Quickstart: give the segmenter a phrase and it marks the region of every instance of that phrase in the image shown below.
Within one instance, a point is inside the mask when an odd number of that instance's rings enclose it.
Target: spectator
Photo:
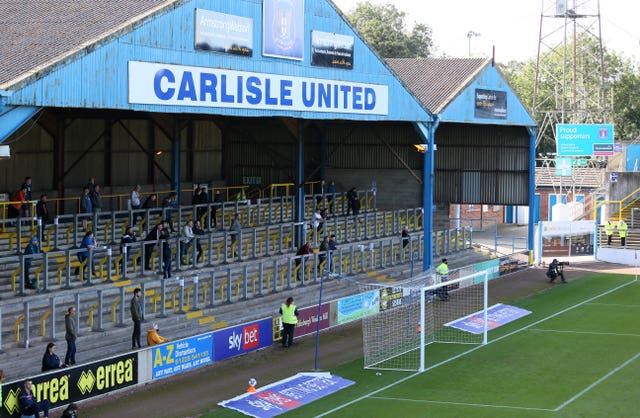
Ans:
[[[8,216],[11,218],[16,218],[24,216],[27,203],[26,202],[26,188],[22,187],[17,191],[13,194],[11,198],[11,202],[15,202],[9,205],[8,210]]]
[[[240,247],[240,252],[242,243],[238,240],[241,238],[241,219],[240,214],[236,214],[229,229],[229,233],[231,237],[231,246],[233,250],[234,244],[238,241],[237,247]],[[232,258],[235,254],[232,249]]]
[[[135,233],[132,226],[127,226],[125,233],[121,238],[120,245],[120,251],[123,256],[121,263],[122,270],[124,270],[124,266],[128,263],[129,254],[130,250],[125,249],[127,243],[128,244],[135,243],[137,241]]]
[[[6,376],[3,370],[1,368],[0,370],[0,405],[3,405],[2,389],[2,385],[4,381],[6,378]]]
[[[162,221],[161,221],[149,232],[145,238],[146,243],[144,247],[145,251],[145,270],[150,270],[150,262],[152,255],[154,249],[156,244],[161,237],[164,225]]]
[[[77,418],[77,413],[78,409],[75,403],[70,403],[67,407],[63,412],[63,413],[60,418]]]
[[[83,189],[83,192],[80,198],[80,214],[88,214],[92,213],[93,208],[91,195],[89,187],[85,186]],[[82,217],[83,230],[86,231],[87,229],[87,217]]]
[[[160,240],[161,238],[162,252],[163,274],[164,279],[171,278],[172,264],[171,238],[167,226],[166,228],[167,221],[165,221],[165,227],[162,228]]]
[[[296,256],[295,261],[297,273],[296,274],[296,280],[301,281],[300,275],[300,271],[304,268],[304,266],[297,268],[302,264],[302,260],[306,255],[313,254],[313,247],[312,242],[308,241],[296,251]]]
[[[402,245],[403,250],[409,244],[410,240],[410,236],[408,226],[405,225],[403,228],[401,235]]]
[[[319,248],[319,259],[318,270],[320,273],[321,266],[323,262],[327,259],[329,252],[330,248],[329,246],[330,238],[329,236],[325,236],[322,241]],[[325,265],[325,270],[329,267]]]
[[[39,416],[40,412],[44,412],[44,417],[48,418],[50,403],[46,398],[39,402],[35,400],[37,399],[32,392],[32,380],[25,380],[23,388],[20,392],[19,399],[20,413],[24,416]]]
[[[58,356],[55,352],[56,345],[52,342],[47,344],[47,345],[42,361],[42,372],[45,372],[51,370],[59,369],[65,367],[65,364],[61,362],[60,358]]]
[[[355,216],[356,215],[354,205],[357,200],[358,200],[356,188],[352,187],[347,193],[346,197],[347,199],[348,204],[347,211],[347,215],[348,215],[353,211]]]
[[[142,307],[140,302],[141,292],[141,288],[135,288],[133,294],[130,304],[130,308],[132,320],[134,323],[134,327],[132,337],[132,349],[139,348],[141,348],[140,340],[141,328],[141,323],[144,319]]]
[[[155,322],[151,329],[147,331],[147,340],[148,346],[152,346],[163,343],[169,341],[169,339],[164,337],[160,336],[158,332],[159,332],[158,326]]]
[[[189,247],[194,244],[195,236],[193,230],[193,220],[188,220],[183,229],[183,234],[184,238],[180,242],[180,246],[181,264],[186,264],[186,256],[189,250]]]
[[[96,184],[95,183],[95,179],[92,177],[90,177],[86,186],[89,190],[91,196],[95,192],[95,188]]]
[[[293,339],[295,327],[298,321],[298,311],[296,306],[293,302],[293,297],[288,297],[285,303],[280,306],[279,312],[282,316],[281,315],[281,319],[283,327],[282,336],[282,346],[286,348],[291,346],[293,343]]]
[[[25,287],[29,289],[35,289],[37,288],[35,279],[31,280],[30,277],[30,269],[33,259],[30,257],[24,257],[24,264],[25,274],[24,272],[25,280]],[[38,238],[34,236],[31,238],[29,243],[25,249],[24,255],[33,255],[42,253],[39,243]]]
[[[157,207],[157,196],[155,193],[147,196],[142,206],[143,209],[153,209]]]
[[[76,344],[77,334],[76,311],[76,306],[72,306],[68,308],[68,311],[65,315],[65,338],[67,345],[67,350],[65,356],[65,365],[75,365]]]
[[[91,196],[93,213],[97,213],[101,212],[102,206],[102,197],[101,188],[98,184],[94,185],[94,190]]]
[[[206,232],[202,228],[200,220],[196,220],[196,221],[193,228],[193,232],[196,237],[195,242],[196,242],[197,256],[197,260],[202,261],[203,253],[203,249],[201,245],[200,240],[197,236],[201,236],[206,235]]]
[[[177,199],[177,195],[174,191],[167,196],[163,199],[162,206],[164,219],[168,221],[168,225],[171,233],[175,233],[176,231],[173,224],[173,210],[177,207],[178,203]]]
[[[80,249],[85,249],[85,251],[78,252],[77,256],[80,263],[84,263],[88,258],[88,260],[84,267],[84,270],[87,271],[87,279],[89,276],[89,274],[96,275],[94,270],[93,259],[93,251],[96,246],[96,242],[93,231],[89,229],[85,234],[80,246]],[[75,272],[76,276],[79,272],[79,266]]]
[[[329,210],[329,213],[334,214],[335,212],[334,207],[335,195],[336,191],[335,187],[335,183],[334,181],[330,181],[330,182],[327,189],[328,199],[327,197],[327,202]]]
[[[321,213],[321,209],[318,207],[313,215],[313,218],[311,224],[315,232],[315,234],[321,234],[323,230],[324,222],[324,220]]]
[[[214,205],[212,206],[211,211],[212,224],[210,227],[216,228],[217,226],[217,215],[216,213],[218,209],[222,209],[224,201],[223,195],[222,194],[220,190],[216,190],[214,195],[214,199],[213,201]]]
[[[198,187],[195,191],[192,201],[192,205],[196,206],[197,205],[207,205],[209,202],[208,196],[203,187]],[[203,220],[203,218],[207,212],[207,206],[199,206],[196,210],[196,219]],[[205,225],[208,220],[204,219]]]
[[[21,187],[21,189],[25,189],[25,200],[29,202],[33,200],[32,197],[32,178],[30,177],[25,177],[24,181]],[[31,204],[26,204],[24,208],[24,216],[29,217],[31,216]]]
[[[329,256],[329,269],[332,273],[334,271],[333,260],[333,252],[338,250],[337,249],[337,244],[335,239],[335,235],[331,234],[333,235],[330,235],[329,244],[329,251],[330,249]]]
[[[43,227],[48,224],[51,224],[52,222],[47,203],[48,201],[48,197],[46,194],[42,194],[36,206],[36,216],[41,219]]]
[[[134,212],[139,210],[141,206],[141,198],[140,193],[141,189],[140,185],[136,185],[133,189],[130,194],[129,204],[130,206],[130,210],[133,211],[132,218],[132,226],[136,226],[138,214]]]

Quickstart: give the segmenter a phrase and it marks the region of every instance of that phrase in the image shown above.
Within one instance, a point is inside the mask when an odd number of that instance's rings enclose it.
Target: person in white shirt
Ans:
[[[191,246],[194,240],[195,236],[193,229],[193,220],[188,220],[183,229],[183,235],[185,237],[181,241],[181,264],[186,264],[186,255],[190,246]]]

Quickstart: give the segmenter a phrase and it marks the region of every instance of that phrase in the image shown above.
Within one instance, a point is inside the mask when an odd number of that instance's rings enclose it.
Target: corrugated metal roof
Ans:
[[[147,19],[183,4],[186,0],[25,0],[0,0],[0,89],[14,88],[55,68],[57,63],[61,63],[77,54],[94,49],[96,45],[147,20]]]
[[[490,59],[478,58],[391,58],[386,61],[407,86],[429,111],[436,114],[440,113],[458,94],[464,90],[477,74],[490,63]]]
[[[555,167],[535,167],[535,183],[537,187],[557,187],[563,183],[565,187],[572,186],[583,188],[597,189],[605,185],[605,170],[598,168],[584,167],[572,167],[572,176],[562,177],[557,175]]]

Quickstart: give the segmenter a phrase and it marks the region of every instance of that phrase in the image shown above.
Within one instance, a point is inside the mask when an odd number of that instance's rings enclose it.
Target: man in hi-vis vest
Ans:
[[[438,273],[439,277],[439,282],[442,283],[448,281],[448,271],[449,273],[448,262],[446,258],[442,259],[442,263],[436,268],[436,272]],[[447,301],[449,297],[448,294],[448,290],[447,286],[442,286],[435,291],[437,295],[441,301]]]
[[[298,311],[296,305],[293,304],[293,296],[286,299],[286,303],[282,304],[279,311],[281,315],[281,320],[283,325],[282,338],[282,347],[290,347],[293,342],[294,329],[298,321]]]

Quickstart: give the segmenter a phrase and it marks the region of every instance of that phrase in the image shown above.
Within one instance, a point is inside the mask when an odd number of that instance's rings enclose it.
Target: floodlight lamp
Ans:
[[[6,159],[10,158],[10,149],[8,145],[0,145],[0,159]]]

